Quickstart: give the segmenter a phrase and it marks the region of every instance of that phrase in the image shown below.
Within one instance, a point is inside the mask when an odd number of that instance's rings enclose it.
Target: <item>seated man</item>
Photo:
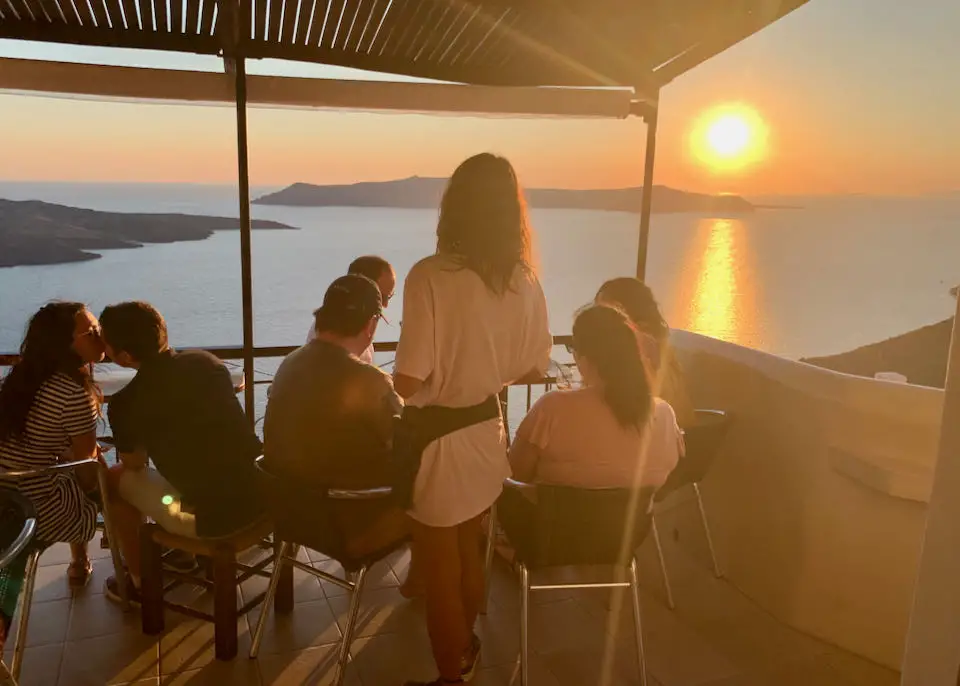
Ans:
[[[387,307],[394,294],[396,283],[396,274],[390,263],[384,258],[374,255],[366,255],[357,258],[349,265],[347,273],[357,275],[365,276],[375,282],[379,288],[383,308]],[[373,347],[372,343],[358,356],[363,361],[373,365]],[[315,327],[311,325],[307,338],[308,343],[316,337]]]
[[[390,376],[358,358],[371,343],[382,311],[381,292],[371,279],[358,275],[346,275],[335,280],[326,292],[322,306],[315,313],[316,338],[283,359],[272,384],[264,425],[264,457],[267,469],[286,479],[317,488],[365,489],[387,485],[393,416],[400,413],[403,404],[394,390]],[[351,554],[360,555],[381,549],[407,534],[406,514],[386,501],[338,502],[335,514]]]
[[[116,364],[138,370],[132,381],[112,398],[107,409],[120,463],[110,474],[119,498],[113,507],[121,547],[133,586],[132,599],[137,600],[140,577],[140,550],[138,530],[145,515],[173,534],[189,537],[216,538],[229,536],[258,522],[264,516],[256,481],[255,460],[261,452],[261,444],[236,397],[230,373],[219,359],[205,351],[178,352],[169,347],[165,322],[159,312],[145,302],[127,302],[105,308],[100,318],[107,354]],[[113,601],[118,599],[116,578],[107,579],[105,592]],[[148,466],[148,458],[156,465],[156,471]]]

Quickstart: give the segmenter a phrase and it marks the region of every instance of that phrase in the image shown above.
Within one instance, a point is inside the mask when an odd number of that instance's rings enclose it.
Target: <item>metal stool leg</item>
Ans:
[[[104,534],[111,543],[109,547],[117,586],[121,601],[121,606],[124,611],[130,611],[129,596],[127,585],[127,576],[119,547],[119,538],[116,536],[109,504],[110,498],[109,489],[106,477],[107,471],[105,467],[99,466],[97,470],[98,483],[100,491],[102,505],[101,509],[104,521]]]
[[[703,502],[698,484],[694,483],[693,485],[700,514],[715,574],[716,578],[722,578],[723,574],[718,563],[712,538],[709,527]]]
[[[0,658],[0,686],[18,686],[17,681],[13,677],[5,663]]]
[[[645,658],[640,607],[638,579],[636,558],[632,558],[630,566],[630,588],[631,592],[637,648],[638,666],[641,686],[647,686],[647,675],[645,665]]]
[[[488,518],[487,537],[484,562],[484,582],[485,580],[484,594],[479,614],[486,615],[489,602],[493,561],[495,549],[495,542],[497,526],[496,519],[496,502],[490,508]]]
[[[349,657],[349,653],[359,612],[360,602],[368,568],[364,566],[357,572],[348,613],[348,617],[339,648],[338,660],[334,678],[334,686],[340,686],[345,676],[345,671]]]
[[[656,549],[661,570],[667,602],[670,609],[675,609],[675,605],[670,582],[666,566],[660,539],[655,515],[651,515],[651,531]]]
[[[528,656],[529,614],[529,600],[530,586],[529,571],[525,564],[521,564],[520,572],[521,576],[520,641],[520,686],[529,686],[528,666],[529,664]]]
[[[24,584],[19,601],[20,610],[18,630],[16,635],[14,653],[10,670],[13,680],[19,681],[25,648],[32,602],[39,560],[42,551],[37,549],[30,552],[26,561]]]
[[[277,549],[267,592],[262,603],[261,613],[255,629],[249,654],[250,659],[255,659],[258,654],[270,609],[279,586],[284,559],[292,547],[289,543],[283,541]]]

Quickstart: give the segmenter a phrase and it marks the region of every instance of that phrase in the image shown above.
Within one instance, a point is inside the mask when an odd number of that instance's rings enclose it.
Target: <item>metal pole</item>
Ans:
[[[652,202],[654,164],[656,152],[656,140],[659,102],[645,117],[647,128],[644,171],[644,178],[641,209],[636,276],[642,281],[645,277]]]
[[[244,391],[245,411],[250,422],[255,424],[254,369],[253,349],[254,345],[253,320],[251,229],[247,124],[247,98],[245,64],[245,59],[242,55],[236,57],[234,63],[236,107],[238,171],[240,221],[241,273],[243,325],[243,362],[245,386]]]
[[[921,554],[902,668],[901,686],[953,686],[960,683],[960,595],[957,590],[960,579],[960,528],[956,525],[960,516],[960,500],[955,496],[960,490],[960,296],[958,298],[949,354],[938,453]]]

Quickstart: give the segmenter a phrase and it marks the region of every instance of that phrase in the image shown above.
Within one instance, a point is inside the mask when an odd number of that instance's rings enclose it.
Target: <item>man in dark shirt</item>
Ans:
[[[115,363],[138,370],[133,380],[110,399],[108,415],[120,463],[111,478],[120,497],[116,509],[120,544],[135,588],[139,587],[140,555],[137,531],[145,515],[170,532],[187,537],[217,538],[228,536],[256,523],[263,516],[254,463],[262,447],[236,396],[230,374],[221,361],[206,351],[178,352],[169,347],[165,322],[159,312],[145,302],[129,302],[107,307],[100,316],[107,353]],[[107,595],[115,597],[116,579],[107,579]],[[147,465],[152,460],[155,470]]]
[[[350,274],[336,279],[326,291],[322,307],[315,312],[316,338],[284,359],[271,386],[264,426],[264,454],[267,467],[277,475],[316,488],[365,489],[389,485],[388,471],[393,416],[400,413],[403,404],[393,389],[390,376],[358,357],[370,345],[382,314],[381,294],[377,284],[365,276]],[[337,502],[337,518],[353,554],[360,554],[384,547],[407,532],[406,514],[387,502]]]

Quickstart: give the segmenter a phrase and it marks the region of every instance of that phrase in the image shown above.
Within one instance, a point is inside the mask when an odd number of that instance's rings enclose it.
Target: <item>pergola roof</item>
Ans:
[[[804,4],[806,0],[133,0],[131,0],[0,0],[0,37],[69,44],[167,50],[203,54],[296,60],[462,83],[504,86],[632,87],[640,95],[657,92],[659,86]]]

